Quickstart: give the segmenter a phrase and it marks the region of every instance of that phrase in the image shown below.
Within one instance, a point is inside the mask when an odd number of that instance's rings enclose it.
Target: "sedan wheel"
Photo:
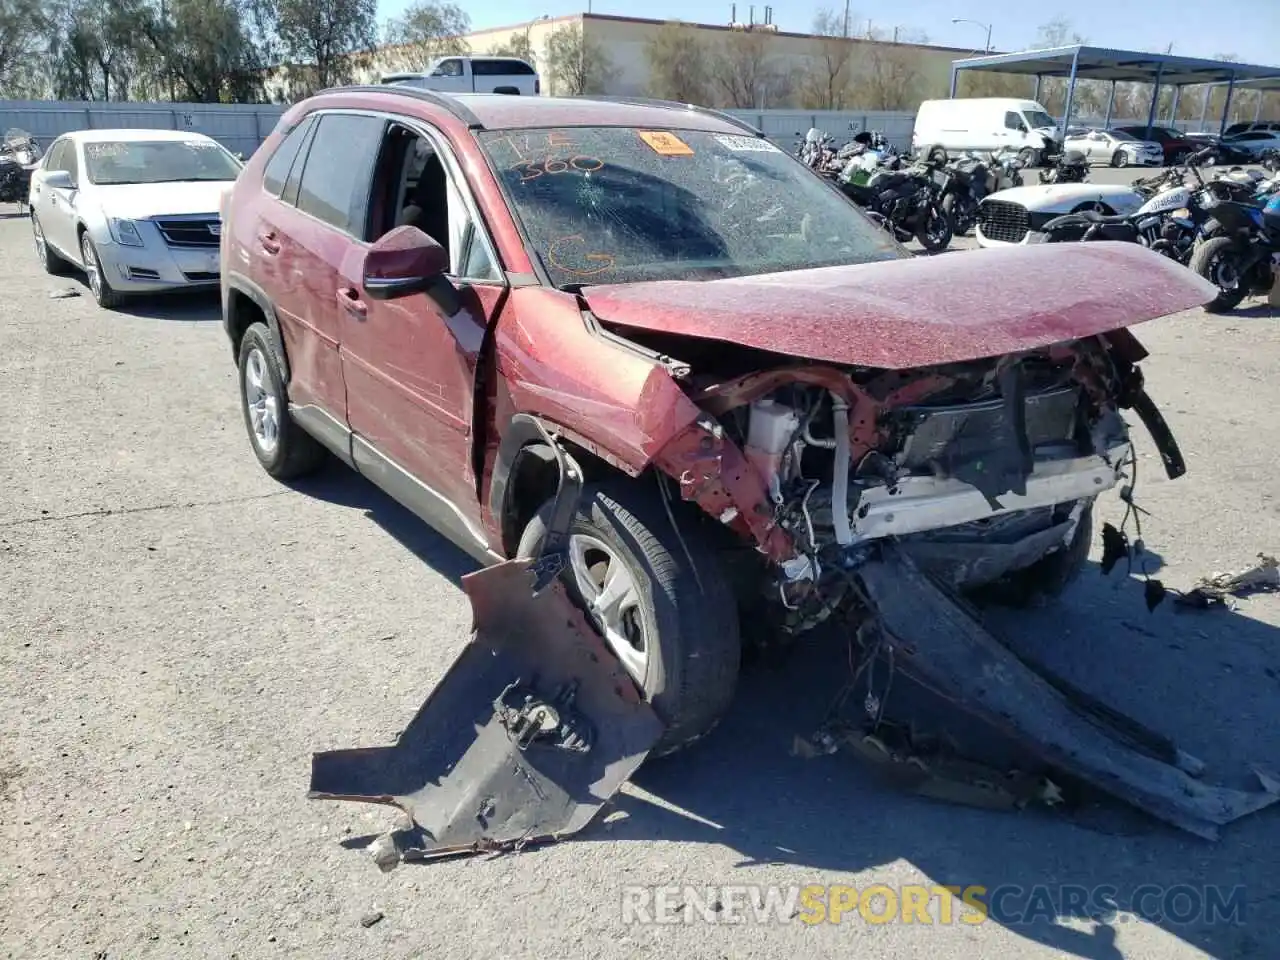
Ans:
[[[62,274],[66,265],[62,259],[52,252],[45,237],[41,223],[33,210],[31,217],[34,249],[38,260],[49,274]]]
[[[121,301],[121,296],[111,288],[105,276],[94,245],[87,231],[81,234],[81,257],[91,292],[99,306],[109,309],[118,306]]]
[[[569,540],[569,553],[575,584],[589,613],[609,645],[629,674],[640,684],[644,684],[649,664],[650,642],[642,614],[638,587],[625,562],[599,538],[576,533]]]
[[[1115,153],[1114,162],[1117,167],[1123,168],[1128,166],[1131,160],[1126,152],[1122,150]]]

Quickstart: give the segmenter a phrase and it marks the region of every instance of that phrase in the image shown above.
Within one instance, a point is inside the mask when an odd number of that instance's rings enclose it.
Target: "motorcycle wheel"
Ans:
[[[1228,237],[1218,237],[1208,240],[1194,249],[1188,265],[1191,270],[1217,287],[1220,292],[1214,300],[1205,306],[1206,312],[1217,313],[1232,310],[1245,298],[1245,287],[1237,265],[1229,252],[1235,241]]]
[[[954,194],[950,194],[942,200],[942,211],[952,225],[953,235],[966,236],[976,223],[977,217],[976,207],[962,202]]]
[[[953,238],[953,228],[952,223],[943,206],[936,203],[930,203],[921,216],[921,221],[916,230],[915,237],[924,249],[929,252],[938,252],[947,248]]]

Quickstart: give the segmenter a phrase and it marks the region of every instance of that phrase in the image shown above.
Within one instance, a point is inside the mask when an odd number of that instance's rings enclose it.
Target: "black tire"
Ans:
[[[30,215],[33,233],[33,242],[38,260],[49,275],[61,275],[66,274],[69,264],[55,253],[44,238],[43,229],[36,214],[32,211]]]
[[[937,252],[947,249],[953,237],[953,230],[952,223],[943,206],[936,203],[930,204],[927,210],[923,212],[923,219],[916,231],[915,236],[917,240],[927,252]],[[937,229],[931,233],[930,225],[936,225]]]
[[[1028,607],[1042,598],[1055,598],[1064,592],[1069,585],[1077,579],[1086,565],[1093,538],[1093,503],[1082,511],[1072,542],[1064,549],[1058,550],[1026,568],[1016,571],[999,582],[985,586],[974,592],[972,600],[980,604],[992,604],[1014,607]]]
[[[947,163],[949,158],[946,149],[940,145],[935,145],[928,150],[927,158],[930,163],[938,163],[943,164]]]
[[[91,294],[98,305],[105,309],[114,309],[123,303],[124,297],[110,286],[97,255],[96,247],[86,229],[80,232],[81,258],[90,287]]]
[[[949,194],[942,200],[942,209],[952,226],[953,236],[965,236],[971,231],[978,219],[977,205],[961,204],[955,194]]]
[[[1219,295],[1204,308],[1207,312],[1215,313],[1233,310],[1245,297],[1244,279],[1236,268],[1237,278],[1234,288],[1225,288],[1220,285],[1221,261],[1225,252],[1235,244],[1231,237],[1214,237],[1196,246],[1188,263],[1189,269],[1219,288]]]
[[[692,524],[681,522],[679,531],[674,529],[655,487],[651,493],[635,482],[619,481],[585,486],[570,532],[595,538],[624,562],[636,586],[640,621],[647,639],[657,640],[646,652],[644,678],[636,684],[667,728],[652,755],[672,753],[708,734],[729,707],[736,688],[741,656],[741,641],[737,607],[721,563]],[[534,556],[544,536],[551,506],[548,501],[525,527],[516,556]],[[563,574],[572,596],[581,599],[571,569]],[[671,504],[678,521],[686,506],[678,502]]]
[[[292,480],[314,472],[324,463],[326,450],[294,421],[288,412],[288,398],[280,363],[273,346],[269,330],[263,322],[251,324],[240,343],[238,362],[238,380],[243,417],[253,452],[265,471],[275,479],[282,481]],[[255,433],[247,386],[250,365],[255,354],[258,358],[258,367],[265,392],[274,400],[277,426],[274,446],[265,446]]]

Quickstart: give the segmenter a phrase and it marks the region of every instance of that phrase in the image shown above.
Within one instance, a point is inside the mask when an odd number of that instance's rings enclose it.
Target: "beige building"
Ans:
[[[914,110],[920,99],[947,95],[951,61],[974,54],[974,50],[876,40],[827,37],[778,31],[774,25],[706,25],[597,14],[577,14],[473,32],[461,39],[472,54],[528,50],[545,94],[584,92],[624,96],[655,95],[688,100],[693,97],[677,95],[690,89],[705,105],[746,108],[804,107],[814,109]],[[363,74],[366,81],[426,59],[418,52],[390,47],[377,53]],[[656,44],[681,52],[666,57],[672,68],[654,73],[650,55]]]

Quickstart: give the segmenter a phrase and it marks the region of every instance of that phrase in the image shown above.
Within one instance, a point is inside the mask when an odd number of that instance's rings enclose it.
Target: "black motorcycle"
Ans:
[[[940,166],[927,164],[902,170],[876,169],[867,176],[865,182],[859,182],[859,178],[841,178],[837,184],[847,196],[864,209],[870,218],[886,228],[902,243],[914,238],[929,252],[941,251],[949,245],[953,235],[951,220],[943,209],[942,196],[950,179]]]
[[[7,131],[0,145],[0,202],[17,203],[21,212],[28,202],[31,176],[43,155],[37,141],[29,133],[15,128]]]
[[[1044,184],[1067,183],[1083,183],[1087,181],[1088,173],[1088,162],[1084,154],[1075,150],[1068,150],[1059,156],[1054,164],[1046,170],[1042,170],[1039,175],[1040,182]]]
[[[989,193],[988,187],[991,173],[986,162],[976,157],[964,157],[942,168],[948,181],[942,190],[942,208],[950,221],[954,234],[964,236],[978,223],[980,201]]]
[[[1198,242],[1190,258],[1189,268],[1219,288],[1219,295],[1204,308],[1210,312],[1221,312],[1233,309],[1248,295],[1269,293],[1274,282],[1273,260],[1280,251],[1280,207],[1269,203],[1267,208],[1236,201],[1211,199],[1204,205],[1217,228],[1216,233]]]

